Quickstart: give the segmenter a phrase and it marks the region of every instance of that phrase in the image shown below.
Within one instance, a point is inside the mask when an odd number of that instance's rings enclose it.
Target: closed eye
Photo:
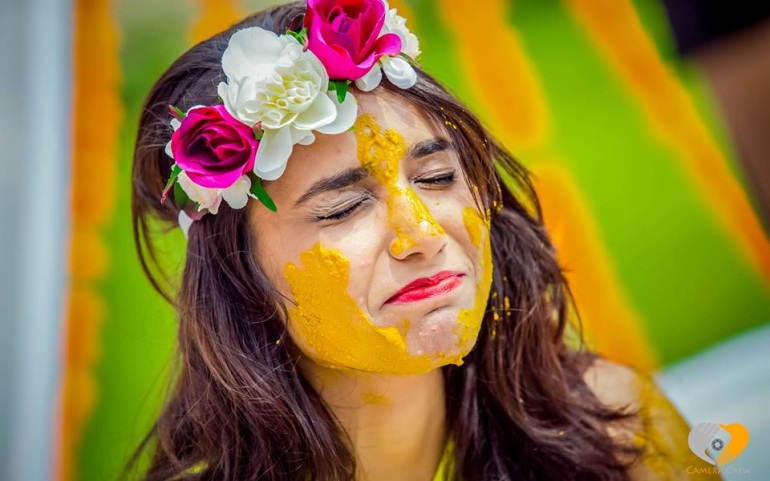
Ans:
[[[353,214],[358,207],[364,204],[370,200],[370,197],[365,197],[346,208],[342,210],[334,212],[330,214],[320,216],[316,216],[316,219],[320,221],[327,220],[336,220],[345,218]]]
[[[416,182],[428,184],[433,185],[452,185],[455,181],[455,172],[453,171],[444,175],[416,180]]]
[[[333,220],[338,220],[346,218],[353,214],[358,208],[371,200],[368,196],[358,201],[346,208],[326,215],[316,216],[316,219],[320,221]],[[455,183],[455,171],[439,176],[416,180],[415,182],[420,183],[437,186],[446,185],[451,185]]]

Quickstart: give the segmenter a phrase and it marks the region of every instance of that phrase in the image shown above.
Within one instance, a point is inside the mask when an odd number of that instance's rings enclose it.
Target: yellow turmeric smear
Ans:
[[[470,351],[482,321],[491,285],[492,271],[491,248],[489,242],[489,225],[474,208],[468,207],[463,210],[463,223],[474,245],[483,251],[479,262],[483,273],[478,283],[474,307],[460,311],[454,332],[458,338],[459,352],[449,357],[442,350],[433,355],[414,356],[408,352],[405,340],[410,324],[404,321],[403,332],[396,327],[381,327],[371,321],[347,292],[350,268],[350,263],[339,250],[323,248],[319,242],[300,254],[302,268],[291,262],[284,267],[284,275],[293,292],[296,306],[289,310],[290,321],[294,330],[316,354],[315,359],[319,364],[332,368],[350,368],[373,372],[404,374],[424,373],[449,361],[461,366],[463,356]],[[398,163],[406,151],[404,138],[396,131],[388,128],[384,133],[371,114],[364,114],[357,118],[355,125],[359,161],[375,179],[387,188],[388,220],[398,237],[391,247],[391,253],[396,255],[415,245],[416,241],[411,235],[442,235],[446,232],[435,220],[423,202],[412,189],[397,187]]]
[[[284,268],[284,275],[292,290],[296,306],[289,309],[290,321],[295,332],[315,352],[314,361],[329,368],[349,368],[372,372],[403,374],[414,374],[427,372],[434,367],[434,360],[428,355],[415,356],[407,352],[405,340],[398,327],[380,327],[371,321],[347,292],[350,268],[349,260],[338,250],[325,248],[316,242],[312,248],[300,254],[301,267],[289,262]]]
[[[474,207],[465,207],[463,211],[463,223],[475,247],[483,252],[479,260],[479,266],[482,270],[482,274],[476,286],[476,294],[473,308],[460,310],[457,325],[452,331],[458,335],[458,341],[456,345],[460,347],[460,352],[451,360],[458,365],[462,365],[462,357],[470,351],[477,336],[486,310],[488,298],[491,289],[493,268],[490,239],[490,222],[481,217]]]
[[[446,232],[436,221],[420,198],[410,187],[402,188],[397,185],[399,162],[406,152],[406,145],[402,135],[393,129],[388,129],[384,132],[371,114],[363,114],[357,118],[354,127],[357,139],[357,153],[360,164],[379,182],[387,188],[387,202],[389,223],[397,235],[397,239],[391,247],[391,253],[396,256],[417,243],[411,235],[418,231],[422,236],[442,235]],[[415,226],[410,229],[404,226]]]
[[[389,398],[385,396],[378,394],[370,392],[364,392],[362,396],[363,402],[368,405],[389,406],[391,403]]]

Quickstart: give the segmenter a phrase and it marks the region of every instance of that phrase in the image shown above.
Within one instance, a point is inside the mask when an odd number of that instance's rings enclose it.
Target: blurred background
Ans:
[[[770,32],[767,7],[715,6],[718,2],[638,0],[390,0],[420,39],[422,66],[462,99],[534,174],[546,220],[572,284],[590,345],[607,357],[655,374],[659,383],[689,422],[743,423],[752,435],[745,452],[730,465],[724,479],[770,479],[770,382],[770,244],[766,232],[770,183]],[[176,330],[174,315],[142,275],[133,246],[130,217],[130,165],[139,108],[154,80],[186,49],[251,12],[279,2],[255,0],[0,0],[0,139],[0,200],[4,208],[0,237],[0,480],[112,480],[150,427],[159,409]],[[185,241],[177,229],[166,241],[169,266],[181,268]]]

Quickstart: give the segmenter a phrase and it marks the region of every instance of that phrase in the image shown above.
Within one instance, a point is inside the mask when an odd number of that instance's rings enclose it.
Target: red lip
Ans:
[[[384,304],[405,303],[428,298],[443,294],[450,291],[459,286],[465,273],[458,271],[442,271],[432,276],[419,278],[403,287],[387,300]]]

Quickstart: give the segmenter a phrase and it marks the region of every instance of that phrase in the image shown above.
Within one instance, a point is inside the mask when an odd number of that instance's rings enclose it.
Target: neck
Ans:
[[[431,481],[440,461],[447,438],[445,414],[445,393],[441,368],[423,374],[404,376],[371,373],[322,367],[303,357],[300,367],[309,381],[329,406],[351,440],[357,463],[356,481],[380,481],[397,479],[407,481]]]

